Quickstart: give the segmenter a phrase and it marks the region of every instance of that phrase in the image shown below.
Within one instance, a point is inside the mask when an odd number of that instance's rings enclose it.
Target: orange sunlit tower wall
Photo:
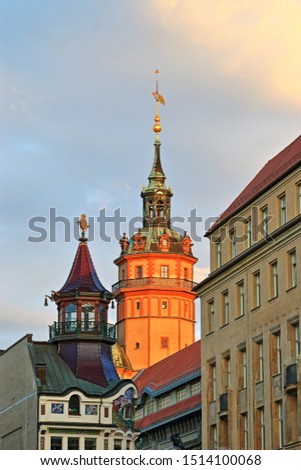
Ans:
[[[138,370],[145,368],[186,347],[195,341],[195,312],[193,286],[193,267],[197,260],[192,254],[192,240],[186,233],[182,235],[172,230],[170,222],[172,189],[165,185],[165,176],[161,163],[159,133],[161,129],[158,109],[160,103],[165,105],[164,98],[158,92],[158,79],[154,95],[156,102],[156,114],[153,129],[156,135],[153,165],[148,180],[148,186],[143,186],[141,194],[143,201],[143,226],[129,239],[124,235],[120,241],[121,254],[115,261],[119,271],[119,280],[113,287],[113,293],[117,306],[117,330],[118,344],[124,349],[133,369]]]

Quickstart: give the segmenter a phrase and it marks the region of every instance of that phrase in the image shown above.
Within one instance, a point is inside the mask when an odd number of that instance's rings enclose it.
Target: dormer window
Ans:
[[[71,415],[80,415],[80,399],[78,395],[72,395],[69,400],[68,414]]]

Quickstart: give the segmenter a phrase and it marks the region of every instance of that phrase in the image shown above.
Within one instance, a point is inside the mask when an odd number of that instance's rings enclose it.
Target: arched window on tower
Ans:
[[[78,395],[72,395],[69,400],[68,413],[70,415],[80,415],[80,399]]]
[[[90,304],[84,304],[83,306],[82,304],[81,323],[81,331],[90,332],[94,330],[95,326],[95,313],[94,306]]]
[[[75,304],[71,303],[66,306],[65,311],[65,331],[66,333],[70,333],[75,331],[77,327],[77,307]]]
[[[156,208],[157,216],[158,217],[164,217],[164,203],[162,201],[158,201],[157,204]]]
[[[149,203],[149,217],[151,220],[154,216],[153,204],[151,200]]]

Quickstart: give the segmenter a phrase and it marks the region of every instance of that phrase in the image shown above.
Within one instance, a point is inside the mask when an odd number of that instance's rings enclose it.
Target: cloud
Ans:
[[[210,270],[209,267],[194,267],[194,282],[196,282],[198,283],[205,279],[209,274]]]
[[[267,100],[301,104],[301,64],[298,59],[299,55],[298,47],[301,43],[301,30],[300,26],[301,4],[298,0],[276,0],[272,2],[268,0],[217,0],[213,1],[203,0],[153,0],[153,14],[161,27],[174,36],[175,43],[189,42],[192,48],[199,47],[200,57],[210,61],[225,77],[240,79],[261,94]]]

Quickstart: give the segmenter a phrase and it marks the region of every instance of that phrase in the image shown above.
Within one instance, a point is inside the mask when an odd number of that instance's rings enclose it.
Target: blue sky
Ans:
[[[301,34],[299,25],[301,6],[299,1],[229,0],[210,2],[206,0],[54,0],[50,2],[34,0],[2,0],[0,7],[0,57],[1,221],[1,272],[0,349],[5,348],[27,333],[33,333],[36,340],[48,339],[48,327],[56,318],[56,306],[43,307],[44,294],[62,287],[68,275],[77,247],[77,241],[64,242],[63,223],[56,223],[56,240],[50,242],[48,229],[50,209],[71,221],[82,213],[95,219],[103,208],[110,217],[117,210],[129,220],[142,214],[141,186],[146,183],[152,165],[154,135],[152,131],[155,105],[152,93],[155,87],[155,68],[160,70],[160,91],[167,102],[160,109],[162,127],[161,140],[162,165],[173,191],[172,215],[186,218],[183,229],[190,229],[187,218],[194,208],[203,220],[219,215],[231,202],[265,163],[300,134],[301,78],[300,52]],[[107,288],[117,281],[117,270],[112,261],[119,256],[119,243],[114,237],[112,224],[107,224],[107,233],[113,240],[106,243],[97,237],[90,244],[90,250],[100,278]],[[209,272],[209,244],[205,239],[194,242],[194,254],[199,260],[196,266],[196,279],[200,280]],[[28,237],[38,235],[30,230],[28,224],[33,217],[44,217],[47,239],[39,243],[28,242]],[[204,223],[198,223],[198,236],[204,234]]]

